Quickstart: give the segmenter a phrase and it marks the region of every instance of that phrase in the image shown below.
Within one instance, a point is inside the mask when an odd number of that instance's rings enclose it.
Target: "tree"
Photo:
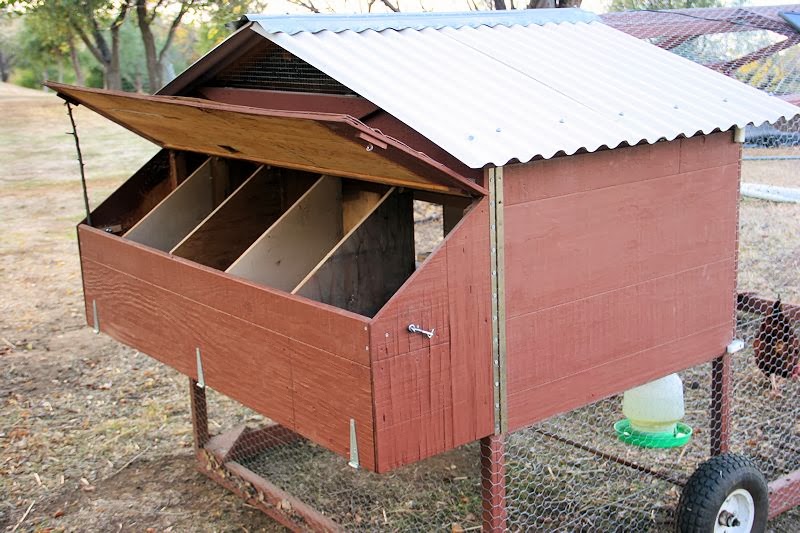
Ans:
[[[75,82],[79,85],[85,85],[85,78],[79,55],[75,32],[67,19],[60,17],[58,13],[45,9],[38,9],[27,14],[24,18],[25,31],[34,39],[28,45],[29,53],[37,54],[36,50],[47,55],[37,59],[45,63],[48,55],[51,60],[55,59],[59,65],[60,79],[63,78],[62,64],[66,56],[69,57],[75,77]]]
[[[6,12],[0,13],[0,81],[6,82],[10,79],[11,70],[16,58],[18,51],[17,37],[19,25],[19,21]]]
[[[160,0],[154,3],[146,0],[135,0],[135,5],[138,25],[144,47],[149,86],[151,93],[163,87],[164,63],[165,55],[172,43],[177,29],[185,15],[195,4],[196,0],[186,0],[175,2]],[[162,46],[158,51],[156,41],[153,31],[153,26],[157,19],[162,16],[164,11],[170,7],[176,7],[177,11],[171,20]]]
[[[104,73],[104,84],[107,89],[122,90],[122,83],[120,57],[120,30],[129,11],[130,5],[129,0],[122,0],[118,2],[97,0],[55,0],[44,4],[39,9],[45,9],[60,8],[74,31],[101,66]],[[110,46],[105,35],[106,30],[110,35]]]

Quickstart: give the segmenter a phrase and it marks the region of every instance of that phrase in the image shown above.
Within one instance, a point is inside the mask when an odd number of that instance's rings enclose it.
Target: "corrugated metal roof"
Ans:
[[[598,22],[541,25],[478,26],[372,31],[272,32],[256,23],[252,28],[398,118],[472,168],[530,160],[538,156],[546,158],[559,154],[667,139],[768,122],[797,115],[798,108]]]
[[[240,25],[250,21],[258,22],[268,32],[282,32],[292,35],[302,32],[316,33],[325,30],[334,32],[349,31],[361,32],[366,30],[381,31],[389,29],[395,30],[432,28],[433,29],[487,26],[542,25],[549,23],[565,23],[588,22],[599,20],[598,16],[590,12],[575,8],[549,9],[463,12],[455,13],[440,12],[410,13],[340,14],[270,15],[248,14],[239,21]]]

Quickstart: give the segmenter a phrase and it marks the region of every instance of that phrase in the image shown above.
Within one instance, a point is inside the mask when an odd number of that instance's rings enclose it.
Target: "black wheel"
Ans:
[[[680,533],[760,533],[765,531],[768,513],[768,487],[765,478],[752,461],[745,456],[734,454],[722,454],[702,463],[689,479],[681,494],[676,517],[676,531]]]

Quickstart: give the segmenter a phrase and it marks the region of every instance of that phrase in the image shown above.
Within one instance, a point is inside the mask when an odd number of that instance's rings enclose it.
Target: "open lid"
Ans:
[[[268,110],[183,97],[150,96],[95,89],[90,89],[49,82],[48,86],[69,102],[81,104],[162,147],[248,160],[278,166],[450,194],[467,195],[487,195],[485,189],[424,154],[363,124],[351,116],[340,114]]]

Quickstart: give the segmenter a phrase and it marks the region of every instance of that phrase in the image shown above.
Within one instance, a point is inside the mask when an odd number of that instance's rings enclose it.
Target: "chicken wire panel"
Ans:
[[[686,447],[657,449],[623,443],[615,433],[614,424],[623,418],[621,394],[547,420],[505,436],[503,461],[506,485],[507,531],[671,531],[681,487],[699,464],[709,456],[709,409],[711,405],[711,364],[705,364],[681,373],[686,386],[686,420],[696,431]]]
[[[330,527],[351,531],[400,531],[409,532],[480,530],[481,518],[480,462],[478,443],[471,444],[385,474],[377,474],[350,466],[347,459],[335,454],[287,429],[276,425],[225,397],[207,389],[209,425],[212,436],[208,448],[214,448],[214,439],[229,432],[239,435],[237,439],[229,439],[225,445],[229,453],[221,463],[235,462],[287,495],[275,507],[301,524],[307,520],[296,518],[301,505],[330,522]],[[222,469],[222,463],[209,468]],[[221,477],[233,478],[229,472]],[[269,498],[255,495],[261,501]]]
[[[315,93],[346,95],[353,95],[354,92],[323,72],[271,43],[264,42],[224,69],[208,82],[209,86]]]

